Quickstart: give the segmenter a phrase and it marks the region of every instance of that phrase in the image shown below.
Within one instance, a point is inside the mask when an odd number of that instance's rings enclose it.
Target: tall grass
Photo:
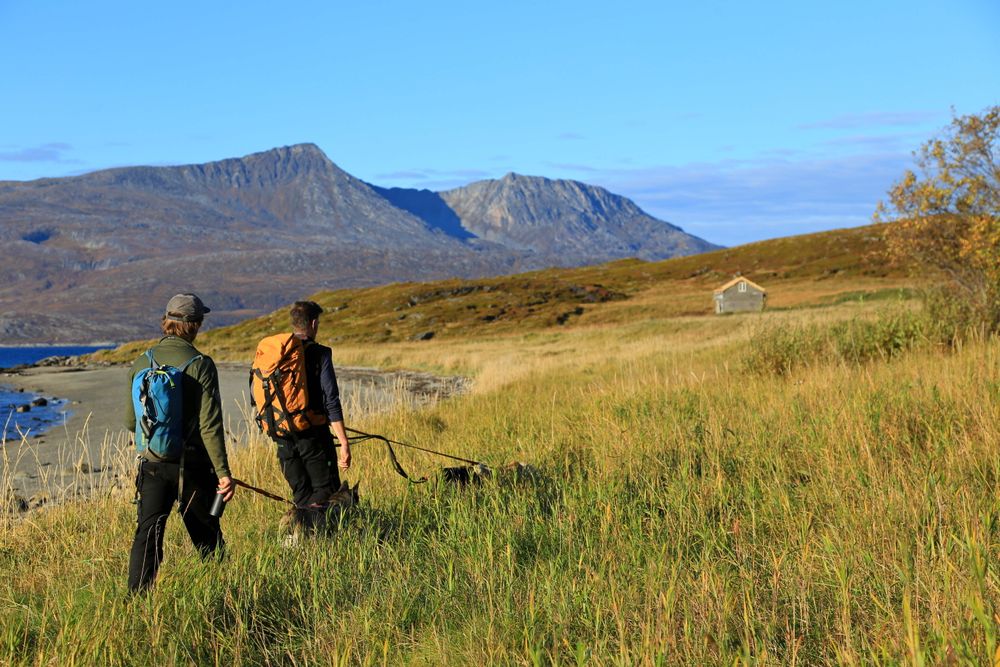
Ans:
[[[198,561],[176,518],[167,529],[165,565],[152,595],[128,600],[124,581],[134,516],[127,489],[82,502],[67,502],[0,525],[0,662],[7,664],[899,664],[988,664],[997,649],[1000,444],[1000,345],[994,339],[945,352],[923,347],[865,364],[815,364],[796,373],[794,383],[773,374],[744,374],[738,360],[750,339],[742,319],[658,323],[504,341],[466,342],[479,378],[476,392],[427,408],[366,414],[351,425],[494,463],[523,460],[542,471],[535,483],[498,482],[461,490],[437,484],[410,486],[395,476],[377,444],[358,444],[350,479],[360,480],[364,504],[330,537],[285,550],[275,527],[282,507],[242,491],[223,519],[230,554],[222,564]],[[236,475],[277,491],[284,486],[266,441],[244,438],[232,456]],[[428,455],[400,450],[406,468],[430,473],[443,462]],[[440,346],[441,365],[457,365],[457,352]],[[411,352],[432,363],[433,347]]]
[[[887,360],[897,356],[916,346],[933,344],[939,341],[936,327],[925,313],[908,310],[899,310],[882,314],[874,318],[859,317],[825,324],[793,322],[761,327],[754,333],[743,357],[744,369],[754,373],[769,373],[784,376],[799,368],[830,362],[853,364],[868,362],[874,359]]]

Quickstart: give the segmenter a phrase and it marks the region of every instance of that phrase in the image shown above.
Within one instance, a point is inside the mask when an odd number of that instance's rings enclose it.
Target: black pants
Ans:
[[[332,494],[340,488],[339,473],[335,458],[332,434],[326,427],[317,427],[301,434],[293,440],[277,439],[277,456],[284,475],[291,488],[294,503],[301,508],[311,505],[324,505]]]
[[[131,550],[128,580],[129,590],[133,592],[151,587],[163,557],[163,541],[166,522],[178,495],[180,464],[174,463],[142,461],[136,479],[138,515],[137,527]],[[218,479],[207,461],[189,461],[186,453],[183,493],[179,509],[192,542],[203,558],[221,551],[224,546],[219,520],[208,513],[217,491]]]

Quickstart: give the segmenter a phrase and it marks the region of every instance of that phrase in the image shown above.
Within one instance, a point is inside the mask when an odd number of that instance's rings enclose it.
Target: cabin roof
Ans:
[[[744,276],[737,276],[714,291],[717,294],[723,292],[740,281],[744,281],[758,290],[766,294],[767,290]]]

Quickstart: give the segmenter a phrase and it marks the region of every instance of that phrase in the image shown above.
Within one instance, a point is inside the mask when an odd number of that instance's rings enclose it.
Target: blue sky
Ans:
[[[378,185],[443,189],[512,172],[586,181],[634,198],[645,210],[713,242],[731,245],[754,240],[867,223],[878,200],[911,162],[911,152],[959,114],[975,113],[1000,102],[1000,4],[994,0],[845,0],[837,3],[704,1],[691,2],[336,2],[195,2],[145,3],[0,0],[0,51],[4,64],[0,87],[0,181],[69,175],[118,165],[200,163],[300,142],[315,142],[344,170]]]

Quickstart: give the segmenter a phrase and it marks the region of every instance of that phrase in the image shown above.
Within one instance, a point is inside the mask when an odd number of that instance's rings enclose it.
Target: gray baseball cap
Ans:
[[[189,293],[175,295],[168,301],[165,312],[166,319],[184,322],[197,322],[202,320],[205,313],[211,312],[197,295]]]

